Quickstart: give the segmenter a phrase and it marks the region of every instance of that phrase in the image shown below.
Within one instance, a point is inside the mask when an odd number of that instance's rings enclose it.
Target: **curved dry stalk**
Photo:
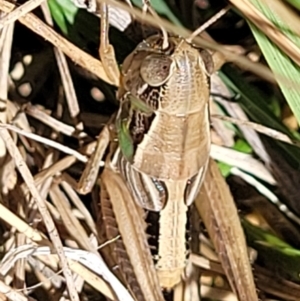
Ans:
[[[36,229],[33,228],[12,212],[0,203],[0,217],[10,225],[18,230],[17,231],[23,234],[32,241],[40,245],[44,246],[48,246],[52,247],[52,245],[42,233]],[[106,282],[89,270],[77,263],[71,263],[70,267],[73,272],[79,275],[89,284],[97,290],[102,293],[110,299],[114,301],[114,296],[110,288],[106,283]],[[10,295],[10,290],[6,290],[2,291],[4,288],[0,281],[0,292],[4,293],[8,298]],[[0,266],[1,273],[5,274],[10,267],[6,267],[3,263]]]
[[[61,181],[61,185],[64,190],[66,194],[73,204],[79,211],[83,216],[87,225],[92,233],[97,236],[97,232],[95,222],[92,217],[91,213],[85,205],[84,205],[79,196],[74,189],[73,190],[70,184],[65,181]]]
[[[274,193],[266,187],[254,177],[242,171],[235,167],[231,167],[231,173],[234,175],[238,176],[244,180],[244,181],[252,186],[270,201],[282,212],[291,220],[295,222],[296,224],[300,225],[300,218],[295,214],[291,211],[290,211],[286,205],[282,203]]]
[[[258,134],[253,130],[248,127],[239,125],[239,128],[243,134],[246,140],[251,146],[256,153],[265,164],[270,164],[270,157],[267,152]],[[241,119],[248,120],[247,116],[238,103],[235,103],[226,101],[220,97],[215,96],[214,99],[217,102],[223,107],[224,107],[229,115],[237,119]],[[216,94],[223,95],[230,98],[232,97],[232,93],[229,91],[227,86],[225,85],[217,74],[214,74],[212,77],[211,91]]]
[[[7,101],[8,96],[9,70],[10,63],[14,29],[14,23],[13,23],[0,30],[0,88],[0,123],[6,123],[9,119],[9,111]],[[12,159],[7,155],[7,153],[4,141],[0,138],[0,181],[2,185],[1,191],[5,193],[16,185],[16,173],[14,163]],[[4,17],[8,15],[3,13],[0,13],[0,16]]]
[[[64,192],[60,188],[57,184],[52,185],[49,195],[54,205],[57,209],[60,214],[61,221],[62,221],[70,235],[78,244],[80,246],[86,250],[93,252],[96,254],[97,252],[96,248],[92,246],[85,229],[74,215],[69,205],[68,200]]]

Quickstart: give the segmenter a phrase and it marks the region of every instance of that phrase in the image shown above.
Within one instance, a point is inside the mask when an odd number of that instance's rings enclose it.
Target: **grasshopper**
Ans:
[[[185,236],[188,208],[197,197],[205,176],[209,164],[210,144],[209,96],[210,90],[209,77],[214,68],[211,56],[207,51],[193,46],[190,40],[165,34],[154,35],[139,44],[123,63],[120,84],[117,94],[120,104],[116,119],[117,144],[110,155],[102,176],[102,197],[111,199],[120,232],[138,280],[141,286],[145,285],[144,294],[150,300],[163,300],[159,287],[170,289],[180,282],[186,265],[186,245]],[[143,232],[145,227],[141,221],[142,210],[159,211],[159,245],[154,274],[149,258],[149,247],[145,242],[146,238]],[[101,38],[100,58],[105,62],[105,55],[109,55],[108,64],[105,68],[109,77],[116,82],[119,75],[117,68],[112,69],[113,48],[107,40],[107,27],[104,22],[107,18],[107,10],[102,3],[102,24],[106,31],[106,35]],[[242,300],[256,300],[252,277],[245,282],[250,283],[251,299],[243,295]],[[83,183],[91,187],[93,180],[83,177],[79,186],[81,192],[86,192]],[[126,189],[131,193],[128,202],[118,203],[115,198],[123,199]],[[101,136],[108,143],[108,130],[107,126]],[[105,148],[102,143],[97,155],[101,157]],[[95,177],[95,165],[91,164],[89,166]],[[205,190],[211,193],[211,185],[205,185]],[[239,291],[238,284],[233,282],[234,290]],[[130,217],[126,218],[122,207]],[[240,262],[246,263],[244,256]],[[245,270],[250,271],[248,264]],[[137,256],[142,257],[139,262]],[[218,237],[213,232],[214,238]]]
[[[123,64],[122,83],[117,95],[121,102],[119,113],[117,118],[118,134],[120,144],[119,169],[137,203],[146,210],[160,211],[160,223],[159,238],[161,242],[169,241],[173,248],[165,243],[159,244],[157,269],[161,286],[172,289],[179,281],[185,264],[186,251],[185,246],[186,213],[188,206],[192,204],[200,188],[207,166],[210,150],[209,93],[209,74],[212,68],[212,61],[210,55],[204,50],[200,51],[192,46],[184,39],[177,37],[169,37],[167,49],[163,48],[163,36],[157,35],[149,38],[137,46],[136,50],[127,57]]]

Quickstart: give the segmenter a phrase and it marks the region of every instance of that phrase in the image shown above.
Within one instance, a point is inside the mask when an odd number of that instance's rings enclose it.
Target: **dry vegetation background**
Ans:
[[[119,293],[120,300],[130,300],[124,288],[96,254],[99,246],[107,242],[103,234],[99,208],[99,184],[95,185],[91,194],[79,195],[76,188],[85,165],[94,149],[97,137],[103,127],[117,110],[118,102],[115,97],[116,88],[106,76],[98,57],[99,37],[99,18],[68,1],[50,0],[48,5],[43,1],[12,2],[0,0],[0,260],[0,300],[79,300],[95,300],[116,299],[107,283]],[[259,297],[263,300],[300,300],[300,178],[299,123],[300,117],[299,82],[299,1],[273,1],[229,1],[233,6],[223,17],[208,28],[207,32],[212,39],[195,39],[198,44],[220,52],[227,62],[212,79],[212,157],[216,160],[230,188],[238,209],[246,236]],[[193,31],[229,3],[222,1],[171,1],[156,1],[151,4],[165,20],[161,23],[169,30],[186,36],[185,28]],[[201,253],[193,257],[193,263],[203,271],[200,280],[203,300],[238,300],[231,290],[205,229],[201,229]],[[124,59],[144,37],[156,30],[145,21],[143,25],[136,19],[125,31],[112,27],[110,31],[110,41],[115,48],[117,61],[121,65]],[[71,274],[65,263],[67,258],[75,260],[70,262]],[[168,292],[166,299],[171,300],[174,296]],[[52,254],[54,244],[58,257]],[[73,295],[68,297],[66,286]],[[149,17],[152,26],[156,21]]]

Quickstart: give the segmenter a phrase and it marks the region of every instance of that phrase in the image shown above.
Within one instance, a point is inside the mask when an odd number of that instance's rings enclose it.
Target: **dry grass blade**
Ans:
[[[292,301],[299,301],[299,299],[300,285],[281,278],[276,276],[271,272],[266,269],[261,268],[257,266],[254,268],[260,272],[258,273],[257,274],[257,281],[259,288],[271,294],[281,299],[279,300]]]
[[[217,135],[217,137],[221,138],[222,142],[222,146],[223,145],[227,147],[231,147],[235,144],[234,138],[235,134],[233,129],[228,128],[225,123],[221,120],[216,118],[212,118],[211,121],[213,128]],[[210,101],[210,114],[211,116],[216,115],[221,112],[220,111],[217,105],[214,101]],[[214,141],[213,137],[211,141]]]
[[[31,0],[16,8],[15,10],[8,14],[4,17],[0,19],[0,28],[1,30],[4,26],[14,22],[20,18],[21,17],[25,15],[29,12],[33,10],[43,3],[46,0]]]
[[[270,157],[266,151],[264,146],[258,134],[252,129],[242,125],[238,126],[246,140],[251,146],[256,153],[264,162],[266,164],[270,162]],[[224,107],[228,114],[233,117],[237,119],[241,119],[248,120],[247,116],[238,103],[229,102],[220,97],[214,96],[214,100],[223,107]],[[225,84],[217,74],[213,74],[211,78],[211,89],[212,93],[230,98],[234,96],[232,94],[228,88]]]
[[[69,263],[72,268],[76,266],[75,270],[79,270],[78,264],[75,262],[78,262],[92,271],[97,275],[101,275],[112,287],[118,300],[134,301],[130,295],[123,285],[119,281],[110,271],[99,254],[96,254],[83,250],[64,247],[63,250]],[[22,258],[29,256],[41,256],[46,255],[52,257],[57,260],[58,259],[56,255],[52,254],[51,248],[47,247],[37,247],[30,245],[23,245],[23,246],[13,250],[3,258],[1,268],[1,272],[4,272],[8,270],[14,265],[16,261]],[[109,292],[107,295],[110,299],[115,300],[115,297]],[[85,278],[80,272],[79,274]]]
[[[284,300],[299,300],[299,294],[300,286],[294,283],[283,279],[278,276],[278,278],[271,272],[256,265],[254,266],[255,276],[257,280],[258,287],[264,291],[271,293],[271,294]],[[200,267],[205,270],[222,275],[224,274],[224,270],[220,264],[197,255],[191,253],[190,259],[194,264]],[[218,289],[214,290],[212,287],[210,292],[207,286],[202,290],[203,284],[201,287],[201,295],[213,299],[233,301],[237,300],[236,296],[234,296],[228,292],[228,293],[220,291],[218,295],[217,293]],[[223,298],[220,296],[224,296]]]
[[[11,57],[11,53],[13,38],[14,27],[14,23],[13,23],[0,30],[0,88],[0,123],[6,123],[9,117],[8,116],[7,101],[8,95],[9,73],[9,68]],[[0,180],[3,185],[1,188],[2,191],[6,191],[14,186],[16,177],[13,161],[7,157],[6,149],[4,141],[0,137],[0,166],[1,164],[0,173]],[[11,185],[5,185],[5,180],[3,179],[12,179]],[[0,16],[5,14],[1,13],[0,12]],[[7,182],[11,181],[6,181]]]
[[[26,223],[21,219],[1,204],[0,203],[0,208],[1,218],[6,221],[10,225],[15,228],[21,233],[22,233],[32,241],[36,242],[39,244],[44,246],[47,245],[51,246],[51,243],[45,238],[43,234]],[[97,290],[112,300],[114,300],[114,296],[111,290],[104,280],[100,278],[92,272],[83,266],[75,262],[71,262],[70,267],[74,273],[81,276],[85,281]],[[2,274],[6,274],[7,269],[11,269],[2,263],[0,266],[0,270],[2,271]],[[9,289],[1,291],[1,284],[0,286],[0,291],[7,295],[9,298],[10,291]]]
[[[73,155],[76,159],[82,162],[86,163],[87,161],[87,157],[70,148],[63,145],[57,142],[32,133],[29,133],[12,125],[6,124],[0,124],[0,127],[2,130],[7,129],[11,130],[24,136],[34,140],[42,143],[59,150],[67,154]]]
[[[241,301],[253,301],[258,300],[251,269],[248,257],[247,248],[244,235],[237,212],[236,208],[228,187],[218,168],[217,164],[211,159],[209,166],[202,188],[199,195],[196,200],[196,205],[218,254],[224,270],[233,290]]]
[[[213,144],[211,147],[211,158],[225,163],[234,166],[236,166],[250,173],[272,185],[274,185],[276,182],[272,175],[262,163],[258,159],[254,159],[252,155],[237,151],[233,149],[227,148]]]
[[[35,185],[39,185],[44,182],[47,178],[51,177],[60,172],[68,168],[77,161],[76,157],[74,156],[66,156],[66,157],[58,161],[49,167],[41,171],[37,174],[34,177]],[[83,149],[83,153],[86,153],[86,155],[91,155],[93,152],[96,146],[96,142],[93,142],[89,144]],[[28,192],[28,188],[23,184],[22,183],[21,187],[25,194],[26,193]]]
[[[292,220],[299,225],[300,225],[300,218],[295,214],[291,211],[290,211],[286,205],[282,203],[274,193],[258,181],[252,176],[242,171],[235,167],[231,168],[231,173],[240,177],[246,182],[251,185],[256,189],[269,200],[274,204],[276,205],[279,210]]]
[[[42,108],[37,108],[39,107],[29,104],[25,106],[25,113],[49,126],[58,133],[61,133],[68,136],[72,136],[78,138],[84,138],[88,135],[84,132],[77,133],[75,128],[60,121],[47,114]]]
[[[5,222],[18,230],[18,232],[22,233],[27,236],[30,240],[38,243],[41,242],[46,242],[45,238],[38,230],[34,229],[31,227],[25,222],[14,214],[2,204],[0,204],[0,209],[1,217]]]
[[[37,205],[43,219],[48,232],[51,239],[58,255],[60,259],[67,285],[69,293],[70,299],[74,301],[79,301],[79,297],[76,290],[72,277],[72,274],[68,266],[65,255],[63,251],[63,246],[56,228],[54,223],[44,201],[41,197],[35,185],[34,180],[16,145],[14,143],[8,131],[2,128],[0,131],[0,135],[5,142],[7,148],[11,156],[15,161],[16,166],[23,178],[28,187],[29,190]]]
[[[0,31],[0,88],[1,86],[0,95],[0,109],[1,107],[0,119],[2,122],[6,122],[6,104],[8,89],[8,84],[9,64],[11,56],[11,51],[13,38],[14,24],[10,24],[12,25],[8,26]]]
[[[218,115],[212,115],[213,120],[215,118],[230,122],[234,124],[240,125],[247,126],[258,132],[275,139],[292,145],[296,145],[300,147],[300,143],[297,141],[292,141],[287,135],[276,130],[270,128],[250,121],[238,119],[226,116]]]
[[[239,201],[237,203],[252,209],[250,210],[255,213],[255,216],[259,217],[263,217],[267,224],[271,226],[275,233],[277,233],[279,237],[284,237],[286,242],[299,248],[300,244],[300,234],[297,228],[293,222],[293,218],[287,212],[283,213],[280,209],[280,206],[283,210],[283,203],[277,203],[275,207],[267,198],[262,195],[257,196],[252,198],[247,198]],[[234,174],[238,175],[241,173],[237,172]],[[252,182],[253,187],[257,188],[253,184]]]
[[[46,39],[61,50],[77,64],[88,70],[96,75],[100,78],[108,83],[112,83],[107,76],[100,61],[92,57],[65,39],[44,23],[41,20],[31,13],[28,14],[19,18],[18,20],[34,32]],[[0,0],[0,10],[8,13],[15,9],[15,5],[6,1]]]
[[[36,186],[42,184],[47,178],[51,177],[60,172],[66,169],[76,162],[76,158],[73,156],[67,156],[49,167],[41,171],[37,174],[34,177],[34,181]],[[21,188],[26,194],[28,192],[28,188],[23,184],[22,183]]]
[[[296,63],[300,66],[300,52],[298,47],[289,39],[271,22],[258,10],[248,1],[242,1],[230,0],[230,2],[240,10],[245,16],[263,32],[274,42]]]
[[[80,212],[83,216],[89,228],[94,235],[96,235],[97,234],[96,227],[95,223],[92,217],[90,212],[88,210],[84,205],[79,197],[74,190],[67,182],[63,181],[62,180],[61,186],[62,184],[62,187],[75,206]]]
[[[294,11],[286,2],[288,1],[267,0],[264,0],[260,1],[262,5],[267,6],[269,6],[273,12],[281,18],[288,27],[292,29],[292,34],[296,34],[299,38],[300,36],[299,21],[299,16],[296,10]],[[251,2],[254,3],[256,2]]]
[[[110,135],[109,131],[108,126],[105,126],[101,132],[97,140],[97,144],[96,148],[86,166],[82,174],[77,188],[78,192],[82,194],[86,194],[90,192],[96,182],[98,175],[101,160],[107,147],[109,143]]]
[[[68,203],[68,199],[67,199],[65,194],[61,190],[58,185],[53,185],[50,191],[50,197],[57,209],[60,214],[61,219],[70,235],[77,243],[80,247],[95,253],[97,253],[96,248],[94,248],[88,238],[87,234],[85,230],[78,220],[74,215]]]
[[[13,289],[9,286],[4,283],[4,282],[0,280],[0,292],[4,295],[10,300],[15,301],[34,301],[34,299],[29,297],[24,296],[21,292],[17,292],[19,291]]]
[[[54,48],[54,52],[61,77],[64,90],[68,106],[69,111],[72,118],[77,118],[80,112],[80,110],[78,102],[70,72],[67,62],[66,58],[63,53],[59,48]],[[51,16],[47,3],[43,3],[41,6],[46,22],[52,27],[54,26]],[[78,128],[82,130],[82,125]]]

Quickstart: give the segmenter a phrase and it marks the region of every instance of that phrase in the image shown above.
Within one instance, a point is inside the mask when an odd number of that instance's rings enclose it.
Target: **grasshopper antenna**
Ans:
[[[228,6],[222,9],[216,14],[207,21],[201,26],[194,31],[186,40],[189,43],[191,43],[193,39],[205,30],[219,19],[227,13],[230,8],[230,6]]]
[[[160,23],[160,18],[153,8],[151,7],[150,0],[143,0],[143,13],[146,13],[148,9],[148,11],[153,15],[153,17],[157,19],[159,25]],[[168,35],[166,30],[160,25],[159,26],[162,32],[163,38],[163,43],[162,48],[163,50],[168,48],[169,45],[168,40]]]

